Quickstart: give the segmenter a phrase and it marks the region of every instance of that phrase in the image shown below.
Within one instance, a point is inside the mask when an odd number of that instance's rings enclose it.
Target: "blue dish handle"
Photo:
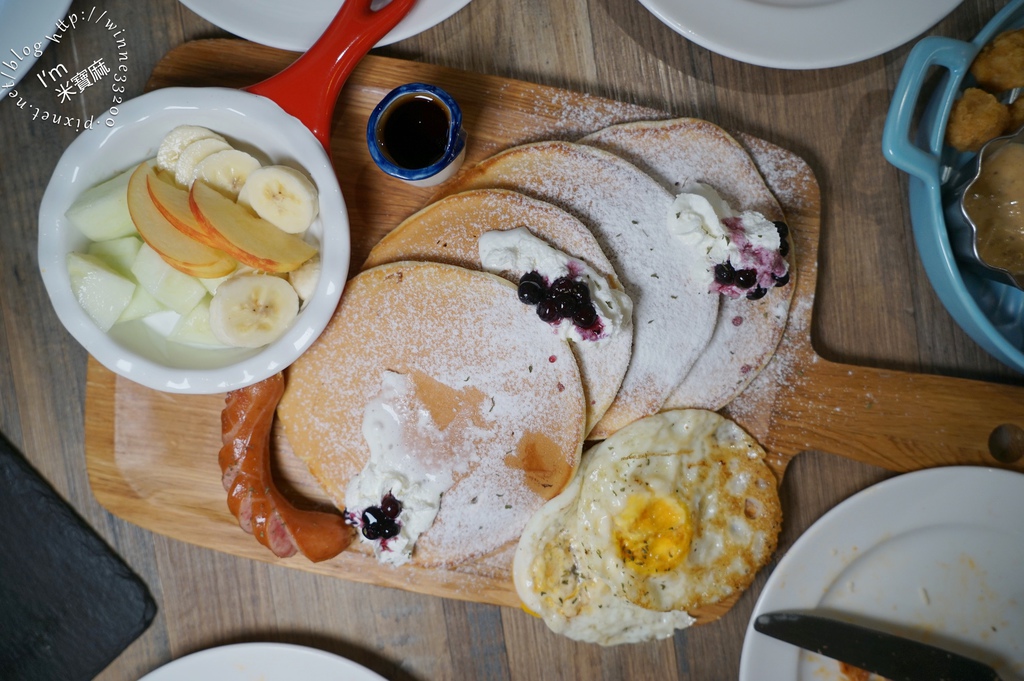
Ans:
[[[929,184],[934,184],[938,178],[945,123],[962,81],[979,48],[977,44],[933,35],[918,42],[909,55],[896,87],[883,131],[882,148],[884,156],[891,164]],[[928,148],[924,150],[910,140],[910,128],[924,82],[933,66],[945,67],[949,72],[949,77],[942,82],[940,108],[935,119],[938,124],[932,127],[932,139],[927,140]]]

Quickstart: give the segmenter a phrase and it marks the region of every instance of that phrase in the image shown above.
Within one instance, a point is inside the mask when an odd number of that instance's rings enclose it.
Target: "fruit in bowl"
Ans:
[[[86,253],[73,252],[68,255],[68,274],[75,297],[101,330],[108,331],[115,325],[169,312],[179,315],[166,337],[171,342],[199,345],[254,348],[274,342],[291,324],[299,312],[300,295],[316,285],[297,290],[287,280],[274,276],[299,269],[319,252],[316,244],[303,238],[317,214],[318,195],[314,184],[299,171],[285,166],[263,166],[254,156],[231,147],[223,136],[201,126],[183,125],[173,128],[162,141],[157,156],[85,191],[66,212],[67,219],[91,240]],[[239,196],[249,196],[248,206],[238,201]],[[263,219],[261,211],[276,222]]]
[[[39,268],[53,308],[65,328],[102,366],[142,385],[169,392],[218,393],[249,385],[285,368],[315,341],[333,314],[347,278],[350,248],[347,210],[328,152],[302,123],[269,100],[222,88],[167,88],[127,101],[113,127],[85,131],[71,143],[55,168],[39,209]],[[234,291],[235,308],[247,298],[252,317],[248,326],[233,313],[213,322],[218,286],[235,277],[251,283],[248,295]],[[306,230],[285,232],[257,212],[260,201],[280,201],[279,211],[306,212]],[[239,202],[242,188],[257,169],[271,180],[277,175],[286,190],[275,193],[266,177],[249,192],[261,198]],[[280,296],[270,279],[280,279],[298,299],[297,314]],[[285,184],[298,171],[316,194],[298,194]],[[230,333],[229,323],[240,329],[273,326],[276,333]],[[273,240],[270,248],[249,230],[253,228]],[[192,148],[203,139],[218,142]],[[205,223],[192,211],[194,202]]]

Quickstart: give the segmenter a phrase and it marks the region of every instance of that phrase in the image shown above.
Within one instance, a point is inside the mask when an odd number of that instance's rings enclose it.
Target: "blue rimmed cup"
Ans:
[[[466,144],[466,132],[462,126],[462,113],[458,104],[450,94],[438,87],[423,83],[410,83],[398,87],[388,93],[373,110],[367,124],[367,143],[370,154],[376,164],[387,174],[417,186],[432,186],[442,183],[454,175],[464,160]]]

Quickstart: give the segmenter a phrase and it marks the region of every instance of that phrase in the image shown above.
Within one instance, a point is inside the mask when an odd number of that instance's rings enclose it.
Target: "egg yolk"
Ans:
[[[676,568],[685,558],[689,550],[693,534],[689,511],[685,505],[673,498],[639,494],[629,496],[624,510],[615,517],[615,537],[620,557],[627,566],[638,573],[648,575],[667,572]]]

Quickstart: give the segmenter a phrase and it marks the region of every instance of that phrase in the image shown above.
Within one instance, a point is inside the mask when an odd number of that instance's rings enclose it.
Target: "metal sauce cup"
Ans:
[[[1024,290],[1024,267],[1014,272],[986,261],[979,250],[979,233],[988,227],[977,223],[970,213],[970,199],[972,192],[997,153],[1010,144],[1024,145],[1024,127],[1015,133],[990,140],[980,149],[974,163],[967,166],[964,174],[946,207],[946,214],[951,240],[956,258],[964,265],[979,275],[998,282]],[[1024,210],[1024,195],[1021,195],[1021,210]],[[1024,166],[1019,170],[1024,176]]]

